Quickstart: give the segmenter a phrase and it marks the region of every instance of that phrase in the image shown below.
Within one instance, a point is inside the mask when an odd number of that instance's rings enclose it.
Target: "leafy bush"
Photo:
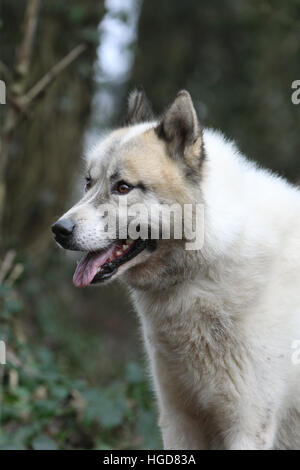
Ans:
[[[102,449],[159,448],[161,444],[156,425],[156,417],[153,408],[153,396],[149,390],[142,365],[134,361],[124,364],[118,376],[118,380],[113,380],[102,386],[93,386],[86,381],[76,380],[76,374],[62,371],[58,359],[59,353],[53,348],[42,346],[43,337],[39,338],[40,343],[29,341],[26,331],[26,297],[17,282],[5,273],[6,280],[0,286],[0,339],[5,341],[7,348],[7,364],[0,366],[1,392],[0,400],[1,408],[0,449]],[[51,300],[43,298],[43,302],[49,306]],[[55,323],[51,323],[50,327],[55,328]],[[51,316],[51,308],[47,311]],[[13,271],[14,265],[8,270]]]

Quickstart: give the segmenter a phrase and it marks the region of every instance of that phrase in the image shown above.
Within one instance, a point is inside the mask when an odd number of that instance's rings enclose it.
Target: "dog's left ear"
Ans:
[[[127,112],[126,121],[125,121],[127,125],[132,125],[140,123],[154,120],[154,116],[151,104],[146,95],[143,89],[134,89],[130,94],[128,100],[128,107]]]
[[[160,123],[156,129],[157,135],[166,141],[168,151],[171,157],[177,159],[184,158],[189,165],[195,167],[200,163],[203,151],[202,130],[190,95],[186,90],[182,90],[177,95],[175,99],[167,109],[162,118]]]

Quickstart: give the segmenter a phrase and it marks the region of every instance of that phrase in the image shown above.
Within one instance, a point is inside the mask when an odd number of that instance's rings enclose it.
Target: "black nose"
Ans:
[[[75,225],[72,219],[71,218],[67,218],[59,220],[54,224],[51,227],[57,241],[65,241],[72,235]]]

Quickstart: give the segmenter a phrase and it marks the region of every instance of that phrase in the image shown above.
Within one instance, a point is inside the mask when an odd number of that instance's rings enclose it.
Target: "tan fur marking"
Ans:
[[[144,182],[154,190],[162,199],[175,201],[180,203],[187,202],[187,195],[188,189],[185,184],[183,175],[179,167],[167,154],[165,146],[157,137],[152,129],[134,138],[134,141],[129,143],[124,150],[124,175],[133,184]]]

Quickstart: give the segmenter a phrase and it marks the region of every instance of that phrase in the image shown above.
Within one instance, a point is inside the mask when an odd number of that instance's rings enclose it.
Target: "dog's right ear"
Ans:
[[[132,125],[140,123],[154,120],[154,116],[153,112],[152,107],[143,89],[134,89],[130,94],[128,100],[128,106],[126,119],[125,121],[127,125]]]

